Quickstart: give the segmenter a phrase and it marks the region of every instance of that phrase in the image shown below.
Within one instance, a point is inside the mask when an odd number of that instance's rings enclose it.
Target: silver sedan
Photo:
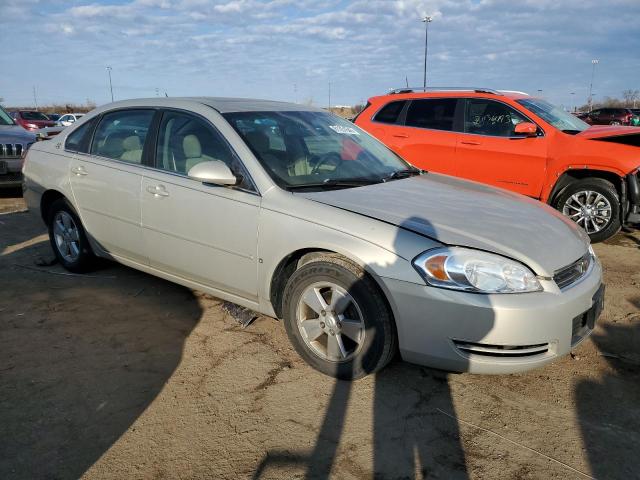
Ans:
[[[382,368],[397,354],[408,361],[450,370],[484,373],[518,372],[542,365],[566,353],[590,334],[604,303],[601,268],[585,234],[563,216],[543,204],[509,192],[416,169],[359,128],[323,110],[280,102],[216,98],[156,98],[117,102],[92,111],[50,141],[39,142],[30,149],[24,166],[25,196],[31,211],[39,212],[49,229],[52,248],[63,267],[78,273],[91,269],[96,257],[104,257],[283,320],[289,338],[300,355],[315,369],[340,378],[358,378]]]

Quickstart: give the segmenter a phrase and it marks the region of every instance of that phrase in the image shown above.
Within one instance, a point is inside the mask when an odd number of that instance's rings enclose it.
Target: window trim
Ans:
[[[539,123],[533,120],[525,113],[521,110],[506,102],[496,99],[484,97],[465,97],[460,99],[464,101],[464,108],[462,114],[462,129],[459,133],[466,135],[472,135],[491,138],[501,138],[511,140],[515,140],[529,138],[541,138],[546,136],[545,130],[541,127]],[[464,132],[464,119],[466,118],[467,108],[470,100],[484,100],[502,104],[514,110],[519,114],[526,118],[528,122],[533,123],[541,133],[536,135],[536,137],[517,136],[505,136],[489,135],[477,133]]]
[[[187,174],[166,170],[158,167],[157,148],[159,138],[160,130],[165,113],[170,112],[175,112],[200,119],[217,133],[229,150],[236,158],[243,170],[244,178],[248,179],[252,189],[245,188],[235,185],[224,186],[220,185],[215,186],[225,188],[261,196],[256,184],[242,159],[231,145],[227,139],[213,123],[203,115],[192,111],[174,107],[160,107],[159,110],[157,123],[152,124],[154,128],[153,137],[154,146],[149,153],[150,163],[149,168],[158,172],[171,175],[190,180],[199,184],[204,183],[189,177]]]

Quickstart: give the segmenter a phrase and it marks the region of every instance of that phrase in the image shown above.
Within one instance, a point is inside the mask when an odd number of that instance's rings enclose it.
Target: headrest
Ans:
[[[198,158],[202,156],[202,150],[200,142],[197,136],[191,134],[184,137],[183,142],[183,148],[184,154],[186,158]]]
[[[125,138],[122,143],[122,145],[125,151],[140,150],[142,149],[142,147],[139,136],[134,135]]]

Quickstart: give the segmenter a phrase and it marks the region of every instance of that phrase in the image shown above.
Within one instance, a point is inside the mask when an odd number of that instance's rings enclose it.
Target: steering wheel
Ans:
[[[330,152],[322,155],[318,155],[318,161],[312,169],[311,174],[317,174],[322,166],[326,164],[333,164],[337,168],[338,165],[343,162],[342,158],[338,153],[334,152]]]

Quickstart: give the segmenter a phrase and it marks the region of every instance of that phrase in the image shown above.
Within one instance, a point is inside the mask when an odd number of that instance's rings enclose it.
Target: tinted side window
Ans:
[[[154,110],[121,110],[104,115],[97,128],[91,148],[92,154],[136,164],[142,164],[143,146],[154,114]]]
[[[378,122],[392,124],[397,123],[398,117],[406,103],[406,101],[395,101],[388,104],[381,109],[375,116],[374,120]]]
[[[166,111],[163,116],[159,129],[156,154],[156,168],[184,175],[188,174],[189,170],[199,163],[210,161],[222,161],[237,175],[241,175],[243,180],[239,187],[246,189],[253,189],[244,168],[221,134],[206,121],[198,117],[180,112]]]
[[[441,130],[452,131],[453,129],[457,99],[424,99],[422,100],[413,100],[407,111],[406,124],[408,126]]]
[[[492,100],[482,99],[468,99],[464,122],[464,132],[468,133],[493,136],[501,136],[508,137],[514,135],[515,124],[528,121],[525,117],[507,105]]]
[[[91,137],[93,130],[97,121],[97,117],[85,123],[71,133],[67,138],[65,145],[65,149],[76,152],[88,153]]]

